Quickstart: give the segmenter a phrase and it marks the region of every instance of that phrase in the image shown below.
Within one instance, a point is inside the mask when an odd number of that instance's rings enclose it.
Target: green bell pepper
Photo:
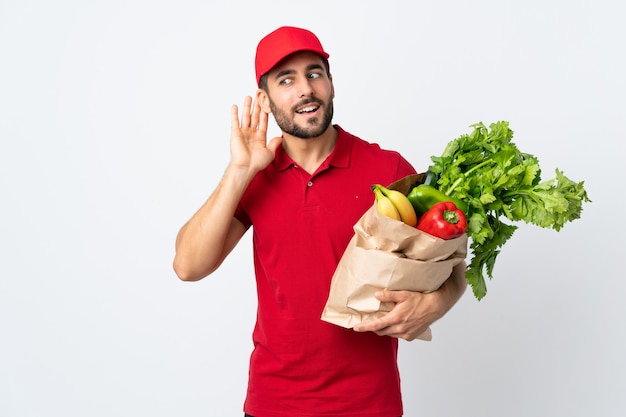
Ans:
[[[421,184],[412,188],[407,197],[413,206],[418,216],[418,217],[428,211],[434,204],[441,202],[452,202],[462,211],[466,214],[468,208],[466,203],[460,200],[447,195],[431,185]]]

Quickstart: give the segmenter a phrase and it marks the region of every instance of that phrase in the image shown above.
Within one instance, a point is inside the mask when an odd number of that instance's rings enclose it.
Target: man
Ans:
[[[258,296],[257,322],[253,333],[254,349],[251,356],[248,390],[244,408],[245,414],[257,417],[398,417],[403,413],[397,361],[398,338],[412,340],[448,311],[465,290],[464,265],[459,265],[438,292],[427,294],[398,291],[382,291],[376,296],[382,301],[395,303],[395,307],[385,317],[347,329],[320,320],[335,268],[353,233],[352,227],[373,202],[370,184],[388,184],[416,171],[400,154],[361,140],[332,123],[335,90],[326,52],[317,37],[309,31],[292,27],[281,27],[263,38],[257,46],[255,65],[258,88],[254,99],[245,97],[240,120],[237,106],[233,106],[231,117],[231,159],[218,186],[206,202],[181,229],[177,237],[174,270],[183,281],[196,281],[214,272],[248,229],[253,226],[254,262]],[[269,112],[273,115],[283,135],[267,141],[266,134]]]

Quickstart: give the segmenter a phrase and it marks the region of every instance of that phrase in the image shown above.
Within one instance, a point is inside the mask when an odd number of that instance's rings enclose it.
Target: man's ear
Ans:
[[[256,95],[256,99],[260,106],[262,110],[266,113],[271,114],[271,108],[269,102],[269,97],[265,90],[261,89],[258,89]]]

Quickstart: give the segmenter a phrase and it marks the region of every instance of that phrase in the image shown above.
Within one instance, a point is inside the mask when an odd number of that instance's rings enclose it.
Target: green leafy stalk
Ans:
[[[437,187],[446,194],[464,201],[468,204],[468,222],[467,235],[471,239],[470,256],[466,277],[477,299],[482,299],[487,293],[485,277],[493,278],[494,265],[503,245],[511,238],[517,227],[504,221],[529,223],[558,231],[568,222],[580,217],[583,202],[590,202],[582,182],[573,182],[557,169],[555,178],[547,181],[541,181],[541,169],[537,158],[530,154],[521,152],[512,141],[513,133],[506,121],[500,121],[487,127],[481,123],[472,125],[473,131],[449,142],[441,156],[431,158],[434,164],[429,169],[438,175]]]

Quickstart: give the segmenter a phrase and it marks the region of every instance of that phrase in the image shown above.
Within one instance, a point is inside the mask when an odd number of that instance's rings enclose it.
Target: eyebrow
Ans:
[[[294,74],[296,71],[292,69],[286,69],[278,72],[274,78],[277,79],[286,75]],[[308,72],[310,71],[319,69],[324,70],[323,66],[319,64],[311,64],[306,67],[306,71]]]

